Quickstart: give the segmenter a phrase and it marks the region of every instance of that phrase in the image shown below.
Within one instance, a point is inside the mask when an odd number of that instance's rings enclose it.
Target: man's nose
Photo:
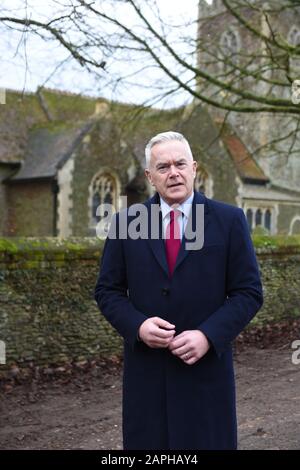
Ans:
[[[170,177],[173,177],[178,175],[178,171],[175,165],[170,165],[170,169],[169,174]]]

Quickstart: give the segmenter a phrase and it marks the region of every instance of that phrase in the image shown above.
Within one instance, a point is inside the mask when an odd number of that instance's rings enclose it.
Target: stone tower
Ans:
[[[265,42],[258,36],[254,35],[231,14],[224,7],[222,0],[213,0],[210,5],[204,0],[199,0],[198,53],[198,67],[209,72],[220,80],[229,82],[242,89],[263,96],[291,99],[291,87],[287,77],[288,73],[293,79],[300,78],[300,59],[282,54],[276,60],[277,64],[274,71],[271,67],[262,67],[262,58],[267,54]],[[296,138],[293,130],[300,126],[300,121],[298,117],[267,113],[243,113],[229,112],[216,108],[211,108],[212,113],[216,119],[226,119],[240,136],[248,148],[275,185],[285,188],[299,190],[300,172],[300,131]],[[256,30],[266,36],[274,33],[279,38],[295,46],[300,45],[300,6],[278,12],[278,8],[286,1],[271,0],[267,2],[260,0],[245,1],[240,0],[240,3],[251,5],[238,11],[254,26]],[[205,93],[210,96],[215,96],[217,91],[213,84],[205,88]],[[263,80],[249,77],[251,71],[260,73]],[[242,69],[247,69],[248,77],[243,78]],[[286,86],[276,86],[275,81],[284,82]],[[200,79],[198,85],[200,90],[203,84]],[[225,100],[230,101],[231,97],[228,93]],[[225,57],[229,57],[229,64],[224,61]],[[227,92],[218,90],[219,95]],[[263,13],[268,10],[267,16]]]

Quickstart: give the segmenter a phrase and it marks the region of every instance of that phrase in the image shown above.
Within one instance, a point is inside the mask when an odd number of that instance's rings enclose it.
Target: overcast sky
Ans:
[[[0,75],[0,87],[20,90],[35,91],[38,86],[44,84],[48,87],[55,88],[92,95],[102,95],[108,98],[115,98],[129,102],[142,102],[147,95],[147,91],[133,86],[126,89],[118,89],[117,93],[107,85],[102,89],[98,85],[99,81],[92,77],[77,64],[69,63],[55,70],[57,64],[64,60],[68,54],[59,45],[52,42],[49,46],[37,38],[32,38],[20,33],[7,32],[1,34],[0,53],[1,60]],[[198,0],[156,0],[161,12],[161,17],[174,20],[184,18],[188,19],[197,18],[197,10]],[[55,0],[46,1],[28,0],[27,4],[35,11],[30,16],[36,20],[44,16],[52,19],[56,12],[54,10]],[[1,9],[5,7],[24,17],[24,8],[27,3],[23,0],[1,0]],[[168,106],[176,104],[187,99],[184,95],[178,95],[176,99],[169,100]],[[130,5],[126,11],[125,16],[130,18]],[[116,64],[112,64],[115,74],[117,73]]]

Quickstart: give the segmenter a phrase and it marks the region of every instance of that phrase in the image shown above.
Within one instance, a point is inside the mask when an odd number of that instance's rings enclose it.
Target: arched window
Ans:
[[[118,185],[117,178],[107,171],[96,174],[91,183],[89,191],[90,197],[89,207],[90,213],[90,229],[92,233],[98,223],[100,222],[101,218],[97,213],[98,207],[102,204],[108,204],[112,205],[112,213],[117,210],[118,194]]]
[[[240,41],[238,32],[234,30],[230,29],[222,34],[220,42],[221,51],[222,55],[221,60],[222,66],[224,71],[228,71],[234,67],[230,64],[234,65],[238,63],[238,55],[240,48]]]
[[[299,235],[300,233],[300,216],[298,215],[292,219],[290,226],[289,235]]]
[[[97,217],[96,215],[97,209],[101,202],[100,196],[101,195],[97,192],[93,194],[92,199],[92,218],[95,222],[97,221]]]
[[[264,227],[269,231],[271,231],[271,212],[268,208],[265,213],[264,223]]]
[[[212,180],[208,173],[203,167],[199,166],[198,166],[195,179],[194,186],[196,190],[203,193],[208,197],[212,198]]]
[[[252,231],[253,219],[253,213],[252,209],[247,209],[246,214],[246,216],[250,232]]]
[[[266,230],[271,234],[276,234],[276,212],[275,208],[270,207],[266,207],[260,206],[262,207],[252,207],[244,208],[245,213],[248,223],[250,231],[256,233],[267,233]]]
[[[257,209],[255,216],[255,226],[261,226],[262,222],[262,213],[261,209]]]

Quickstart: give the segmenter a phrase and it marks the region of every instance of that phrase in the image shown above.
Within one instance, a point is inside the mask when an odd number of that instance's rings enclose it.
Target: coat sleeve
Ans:
[[[123,247],[123,240],[113,237],[109,235],[106,240],[102,256],[100,270],[95,289],[95,299],[101,312],[109,322],[128,343],[134,346],[138,338],[138,331],[140,326],[147,318],[147,316],[135,308],[129,298],[127,292],[128,287],[127,283],[126,268]]]
[[[223,305],[219,308],[198,327],[207,337],[219,356],[229,347],[231,343],[250,321],[262,305],[263,301],[262,286],[259,271],[253,246],[244,212],[240,209],[238,209],[232,223],[229,238],[227,265],[227,271],[226,290],[227,296]]]

